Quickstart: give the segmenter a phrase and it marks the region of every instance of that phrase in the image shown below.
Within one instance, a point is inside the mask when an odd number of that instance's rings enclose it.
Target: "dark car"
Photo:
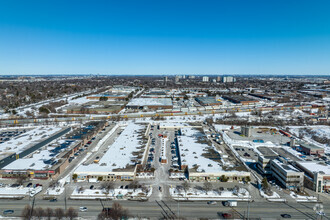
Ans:
[[[54,199],[48,200],[51,202],[57,202],[57,198],[52,198]]]
[[[32,185],[32,183],[28,183],[26,187],[31,187]]]
[[[224,213],[223,212],[222,217],[226,219],[230,219],[232,216],[232,215],[228,213]]]
[[[281,217],[284,218],[291,218],[291,215],[287,214],[281,214]]]
[[[7,210],[3,211],[3,213],[4,215],[9,214],[13,214],[14,212],[14,210]]]
[[[90,189],[93,189],[94,187],[94,185],[92,185],[91,184]]]

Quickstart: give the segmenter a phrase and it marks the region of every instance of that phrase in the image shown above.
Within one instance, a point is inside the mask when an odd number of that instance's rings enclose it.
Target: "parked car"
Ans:
[[[281,217],[284,218],[291,218],[291,215],[287,214],[281,214]]]
[[[94,187],[94,185],[92,185],[91,184],[90,189],[93,189]]]
[[[32,185],[32,183],[28,183],[26,187],[31,187]]]
[[[48,200],[51,202],[57,202],[57,198],[53,198],[53,199]]]

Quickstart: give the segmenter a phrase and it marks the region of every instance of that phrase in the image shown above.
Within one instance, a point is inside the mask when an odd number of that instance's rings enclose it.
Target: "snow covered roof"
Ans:
[[[134,98],[126,105],[129,106],[172,106],[173,104],[171,99],[169,98]]]
[[[198,141],[197,136],[205,135],[193,128],[186,127],[181,129],[182,136],[177,136],[178,140],[181,158],[182,165],[188,165],[190,170],[198,165],[197,172],[214,173],[221,172],[222,170],[221,164],[220,164],[201,155],[207,152],[207,148],[213,148],[215,151],[213,144],[211,147],[207,144],[196,142]]]
[[[312,173],[315,172],[321,172],[321,171],[325,173],[326,175],[330,175],[330,166],[328,165],[321,164],[318,162],[311,162],[309,161],[307,162],[300,161],[296,163],[300,164],[299,165],[303,167],[307,170],[311,171]]]
[[[47,126],[45,127],[38,127],[29,131],[28,131],[17,137],[16,137],[9,141],[0,144],[0,154],[4,153],[13,152],[18,154],[38,143],[47,138],[48,138],[58,132],[62,129],[61,127]]]
[[[77,168],[76,172],[111,172],[117,169],[125,169],[129,163],[131,165],[131,157],[133,157],[132,153],[137,150],[137,147],[141,146],[139,138],[140,137],[139,132],[144,129],[146,125],[131,123],[126,127],[115,141],[109,148],[97,164],[95,163],[87,165],[82,165]]]

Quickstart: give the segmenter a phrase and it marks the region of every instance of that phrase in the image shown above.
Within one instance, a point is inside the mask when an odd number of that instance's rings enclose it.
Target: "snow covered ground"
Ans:
[[[317,202],[317,198],[313,196],[305,196],[297,195],[296,193],[292,192],[291,191],[290,196],[298,202]]]
[[[42,191],[42,187],[40,186],[39,186],[35,188],[24,187],[20,186],[21,187],[1,187],[0,190],[0,198],[15,198],[24,197],[28,195],[29,195],[32,197]]]
[[[174,200],[213,200],[222,201],[230,199],[231,200],[238,200],[242,201],[251,199],[251,197],[249,193],[246,189],[242,188],[240,188],[238,192],[234,191],[230,191],[226,190],[222,191],[209,190],[211,191],[202,190],[194,188],[189,188],[186,192],[182,189],[178,189],[174,187],[172,187],[168,190],[170,190],[170,194]]]
[[[125,199],[123,200],[132,199],[139,199],[137,198],[145,199],[151,196],[152,192],[152,187],[148,186],[144,190],[140,188],[133,190],[135,189],[114,189],[110,190],[108,194],[105,190],[97,189],[87,189],[79,190],[79,188],[76,188],[73,192],[70,197],[72,199],[115,199],[113,200],[120,199]]]
[[[281,198],[278,193],[277,193],[273,191],[273,194],[270,196],[265,193],[261,188],[260,190],[260,194],[263,198],[270,199],[280,199]]]
[[[319,137],[322,138],[322,137],[330,139],[330,126],[318,125],[314,126],[289,126],[290,132],[291,132],[297,136],[299,136],[299,132],[303,134],[303,140],[311,143],[317,146],[321,147],[325,149],[325,153],[330,153],[330,143],[324,144],[322,144],[312,139],[313,134],[314,135]],[[309,128],[310,130],[310,132],[308,132]],[[307,132],[305,129],[307,128]]]

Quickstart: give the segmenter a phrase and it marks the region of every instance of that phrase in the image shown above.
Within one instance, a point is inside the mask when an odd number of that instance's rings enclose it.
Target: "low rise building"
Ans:
[[[299,147],[301,151],[307,155],[320,155],[320,156],[324,154],[324,148],[319,147],[315,145],[303,142],[302,142],[298,145],[301,147]]]
[[[169,98],[135,98],[131,100],[126,106],[127,109],[172,109],[173,107],[173,103],[171,99]]]
[[[200,105],[205,106],[209,106],[222,105],[222,102],[216,99],[216,97],[196,97],[195,99]]]
[[[304,180],[304,173],[299,171],[299,170],[294,167],[286,162],[285,160],[281,161],[280,159],[273,159],[275,160],[271,160],[271,170],[272,174],[285,188],[292,189],[296,189],[303,186]]]
[[[298,162],[297,163],[297,167],[304,171],[307,176],[313,181],[310,188],[316,192],[330,192],[330,166],[325,164],[321,162],[304,161],[300,161]]]

